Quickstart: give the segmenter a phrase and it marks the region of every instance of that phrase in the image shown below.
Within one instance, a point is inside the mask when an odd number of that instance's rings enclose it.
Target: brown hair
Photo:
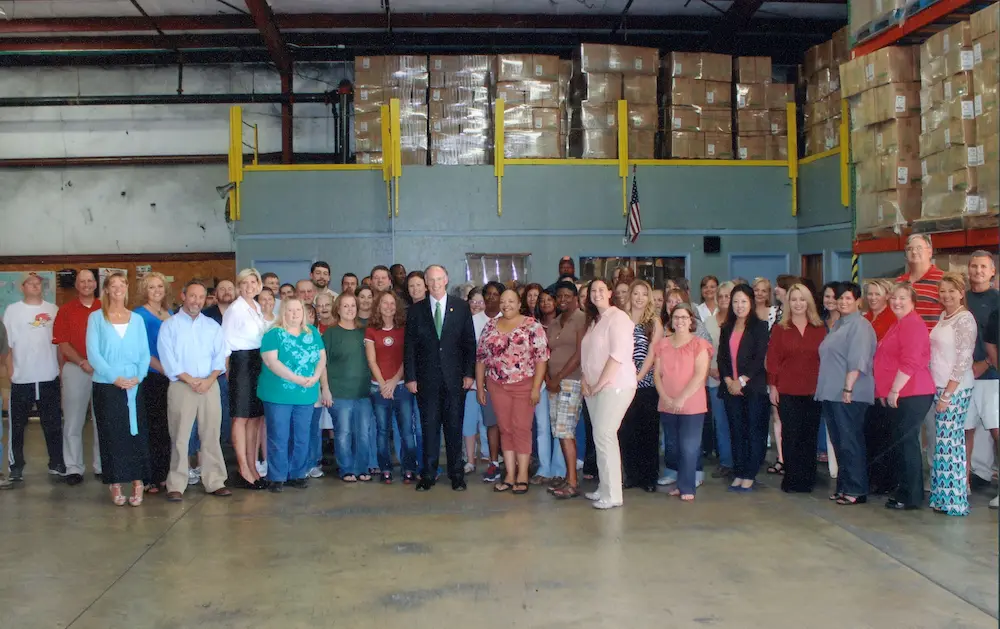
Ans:
[[[126,275],[121,272],[114,272],[106,277],[103,284],[101,294],[101,307],[105,320],[110,323],[109,311],[110,307],[109,287],[112,280],[117,278],[122,280],[126,286],[126,293],[124,303],[128,304],[128,280]]]
[[[404,327],[406,322],[406,313],[402,301],[394,291],[390,290],[375,294],[373,301],[372,311],[368,323],[368,327],[378,330],[382,330],[385,326],[380,309],[381,302],[387,296],[391,296],[395,302],[396,310],[392,323],[393,328]]]
[[[776,285],[787,292],[796,284],[801,283],[801,279],[797,276],[786,274],[779,274],[776,279]]]
[[[697,326],[699,319],[698,317],[692,308],[689,303],[681,303],[676,306],[668,319],[666,325],[668,330],[672,335],[677,331],[673,328],[672,317],[674,313],[680,310],[686,311],[690,316],[691,320],[689,332],[693,334],[697,331]]]
[[[913,285],[909,282],[899,282],[894,285],[890,294],[888,295],[890,296],[898,290],[906,290],[909,294],[915,307],[918,302],[918,295]]]
[[[350,299],[354,300],[356,305],[355,326],[360,328],[360,319],[358,315],[359,310],[357,307],[358,301],[356,295],[348,293],[341,293],[335,300],[332,315],[333,322],[330,326],[336,326],[340,324],[341,320],[339,312],[343,300]]]
[[[964,294],[967,290],[967,285],[965,277],[959,273],[948,272],[943,275],[939,283],[944,282],[948,282]],[[964,295],[960,303],[965,304],[965,298]]]

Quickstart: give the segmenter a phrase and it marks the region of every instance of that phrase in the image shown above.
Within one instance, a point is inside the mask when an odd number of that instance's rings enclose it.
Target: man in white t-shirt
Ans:
[[[57,348],[52,342],[54,321],[57,313],[56,305],[42,300],[42,280],[36,273],[28,273],[22,276],[21,285],[23,300],[7,307],[3,319],[10,349],[7,360],[12,382],[9,418],[11,426],[9,460],[11,481],[23,481],[24,455],[24,435],[30,412],[34,406],[38,410],[49,456],[49,474],[63,476],[66,472],[63,457],[61,400]]]

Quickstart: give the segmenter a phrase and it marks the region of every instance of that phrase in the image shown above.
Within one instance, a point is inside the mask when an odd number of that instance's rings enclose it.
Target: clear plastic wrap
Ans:
[[[672,52],[664,56],[662,64],[665,76],[670,77],[681,77],[732,83],[733,67],[732,56],[712,53]]]
[[[572,156],[587,159],[617,159],[617,129],[572,129],[570,136],[570,148]]]
[[[767,92],[763,83],[736,83],[736,109],[767,109]]]
[[[628,131],[628,157],[631,159],[655,159],[656,135],[656,130],[639,130],[633,129]]]
[[[599,73],[581,73],[577,81],[577,96],[580,101],[597,104],[602,103],[613,103],[621,99],[623,95],[623,78],[621,74]]]
[[[519,158],[560,158],[565,157],[563,150],[563,142],[558,131],[512,131],[504,134],[504,153],[506,158],[514,159]]]
[[[772,79],[772,65],[770,57],[737,57],[734,62],[735,69],[734,76],[736,82],[747,84],[755,83],[759,84],[770,83]]]
[[[651,105],[655,106],[657,103],[657,75],[630,75],[623,78],[622,85],[621,94],[624,99],[628,101],[630,105],[634,104],[639,105]]]
[[[770,133],[769,112],[766,110],[740,110],[736,112],[736,132],[741,136],[765,135]]]
[[[705,158],[705,136],[704,132],[684,130],[676,130],[665,133],[665,151],[668,157],[678,159],[701,159]]]
[[[637,130],[656,131],[658,124],[658,109],[656,105],[634,105],[629,102],[628,113],[628,124],[630,129]]]

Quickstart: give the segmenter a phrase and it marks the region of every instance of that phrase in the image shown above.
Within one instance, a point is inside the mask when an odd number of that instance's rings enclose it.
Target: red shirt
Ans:
[[[875,331],[877,340],[881,341],[890,328],[896,323],[896,317],[889,307],[885,307],[879,315],[873,315],[872,311],[868,311],[864,313],[864,317],[871,323]]]
[[[95,298],[90,308],[86,307],[77,297],[59,308],[53,327],[53,344],[68,343],[83,359],[87,359],[86,344],[86,336],[88,319],[91,313],[101,308],[101,301]]]
[[[768,375],[768,384],[777,388],[779,394],[802,396],[810,396],[815,395],[820,366],[819,347],[827,333],[825,326],[807,325],[802,334],[795,325],[790,323],[788,329],[779,324],[772,327],[766,359],[766,367]]]
[[[923,320],[930,332],[938,322],[943,307],[939,300],[939,283],[943,277],[943,272],[932,264],[928,271],[919,280],[911,281],[909,272],[904,274],[897,278],[897,282],[911,282],[918,296],[918,301],[914,308]]]
[[[899,320],[879,342],[874,357],[873,373],[875,381],[875,398],[886,398],[899,371],[911,376],[907,383],[900,391],[900,397],[935,394],[935,385],[929,368],[931,352],[929,335],[921,322],[921,318],[915,311]]]
[[[375,345],[376,363],[384,380],[393,377],[403,364],[403,349],[405,328],[401,326],[390,330],[366,328],[365,333],[365,343],[371,342]]]

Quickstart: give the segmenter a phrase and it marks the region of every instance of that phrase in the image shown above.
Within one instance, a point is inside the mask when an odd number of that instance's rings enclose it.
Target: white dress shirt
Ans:
[[[267,327],[259,305],[256,301],[248,302],[241,297],[235,300],[226,311],[223,317],[222,329],[228,352],[248,350],[259,350],[262,337]]]
[[[205,378],[215,371],[226,372],[226,358],[229,354],[221,327],[212,319],[199,313],[195,319],[182,310],[163,323],[158,338],[157,347],[164,374],[172,381],[177,381],[180,374],[185,373],[194,378]]]
[[[447,313],[447,301],[449,295],[445,294],[440,301],[441,307],[442,322],[442,326]],[[430,302],[431,316],[433,322],[435,310],[439,301],[428,294],[428,298]]]

